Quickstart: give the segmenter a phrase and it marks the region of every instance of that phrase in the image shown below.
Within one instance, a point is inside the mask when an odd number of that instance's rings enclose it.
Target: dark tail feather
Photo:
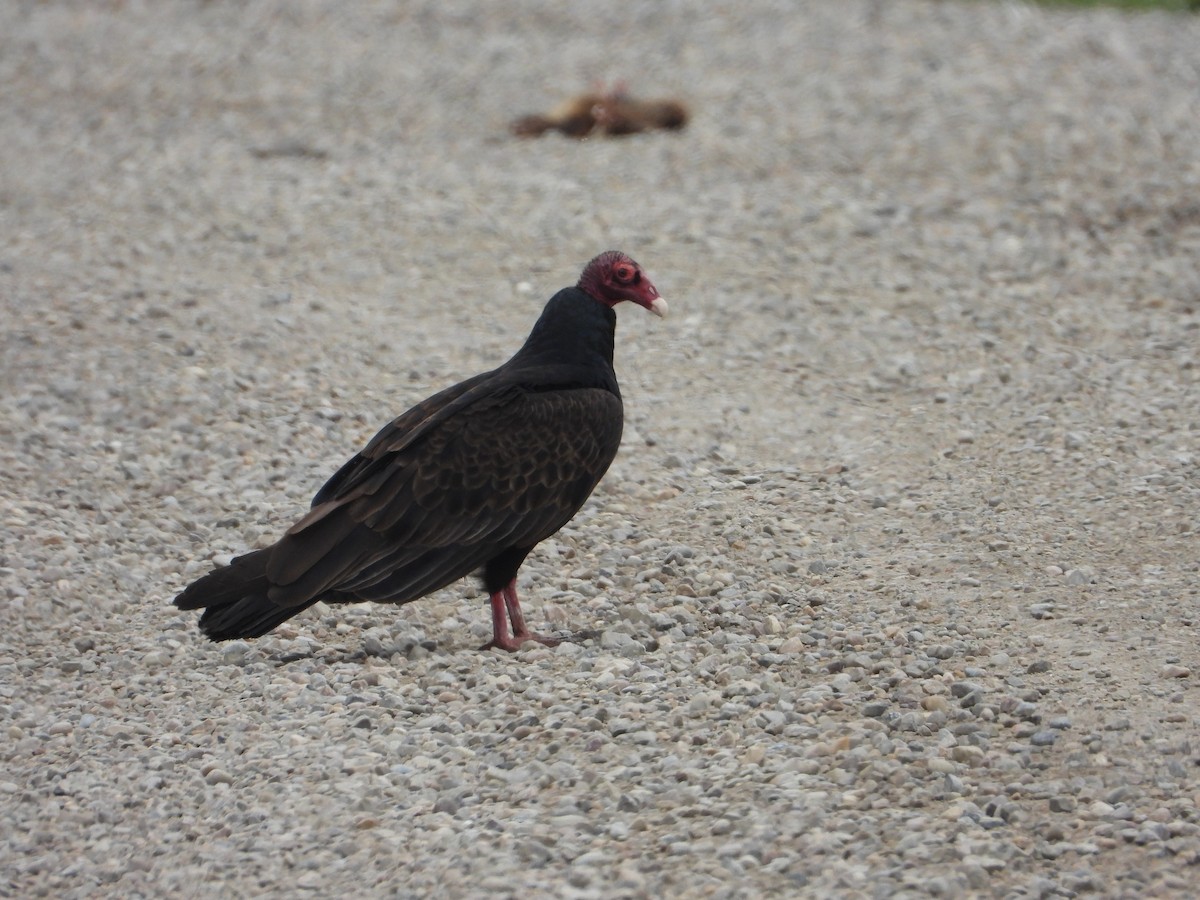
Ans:
[[[199,623],[201,630],[213,641],[261,636],[314,603],[315,599],[296,606],[279,606],[269,600],[267,594],[270,585],[265,574],[268,550],[259,550],[236,558],[229,565],[217,569],[194,582],[174,599],[174,604],[182,610],[205,608]]]

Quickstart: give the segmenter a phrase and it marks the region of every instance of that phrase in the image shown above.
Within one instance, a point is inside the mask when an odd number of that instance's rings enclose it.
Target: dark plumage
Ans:
[[[239,557],[194,582],[173,601],[181,609],[205,608],[199,627],[213,640],[260,636],[318,601],[408,603],[477,571],[491,599],[494,646],[515,651],[525,640],[547,640],[531,633],[524,622],[515,588],[516,571],[534,546],[560,529],[584,503],[615,457],[622,433],[622,406],[613,365],[616,302],[631,300],[662,316],[667,306],[635,261],[612,250],[590,261],[575,287],[561,290],[550,300],[522,348],[506,364],[441,391],[389,423],[317,492],[310,510],[272,546]]]

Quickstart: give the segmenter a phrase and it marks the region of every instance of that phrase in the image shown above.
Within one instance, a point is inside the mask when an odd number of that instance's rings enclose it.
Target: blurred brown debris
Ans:
[[[511,123],[510,128],[513,134],[522,137],[535,137],[552,130],[577,138],[584,138],[594,134],[611,137],[627,135],[655,129],[679,130],[686,126],[689,114],[683,102],[668,98],[641,101],[631,96],[623,83],[619,83],[609,91],[598,89],[569,99],[548,113],[522,116]]]

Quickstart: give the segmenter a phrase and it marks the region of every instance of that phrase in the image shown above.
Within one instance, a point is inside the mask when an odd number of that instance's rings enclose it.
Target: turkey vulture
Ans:
[[[370,600],[404,605],[477,571],[490,597],[494,646],[513,652],[528,640],[555,643],[528,630],[516,593],[516,571],[533,548],[567,523],[587,499],[617,454],[622,431],[622,404],[613,365],[615,304],[628,299],[663,317],[668,306],[636,261],[612,250],[587,263],[576,286],[560,290],[551,298],[521,349],[505,364],[434,394],[388,424],[316,493],[310,510],[272,546],[242,555],[191,584],[173,600],[180,609],[204,608],[199,628],[214,641],[260,636],[318,601],[341,603]]]

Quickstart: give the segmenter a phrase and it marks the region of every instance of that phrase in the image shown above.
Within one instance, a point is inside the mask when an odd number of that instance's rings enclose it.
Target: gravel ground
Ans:
[[[160,896],[919,897],[1185,896],[1200,857],[1199,589],[1200,19],[973,3],[750,3],[699,12],[689,5],[510,2],[479,12],[469,3],[179,2],[0,4],[0,299],[4,307],[0,530],[0,895],[25,897]],[[316,607],[262,640],[210,645],[168,600],[215,560],[274,539],[330,473],[388,418],[438,388],[508,358],[553,292],[609,246],[634,254],[673,305],[667,321],[622,307],[617,361],[629,418],[623,453],[586,509],[522,569],[530,623],[570,640],[512,655],[476,650],[490,631],[485,597],[467,581],[408,607]],[[680,95],[695,111],[689,130],[613,141],[512,140],[506,121],[614,77],[649,95]]]

